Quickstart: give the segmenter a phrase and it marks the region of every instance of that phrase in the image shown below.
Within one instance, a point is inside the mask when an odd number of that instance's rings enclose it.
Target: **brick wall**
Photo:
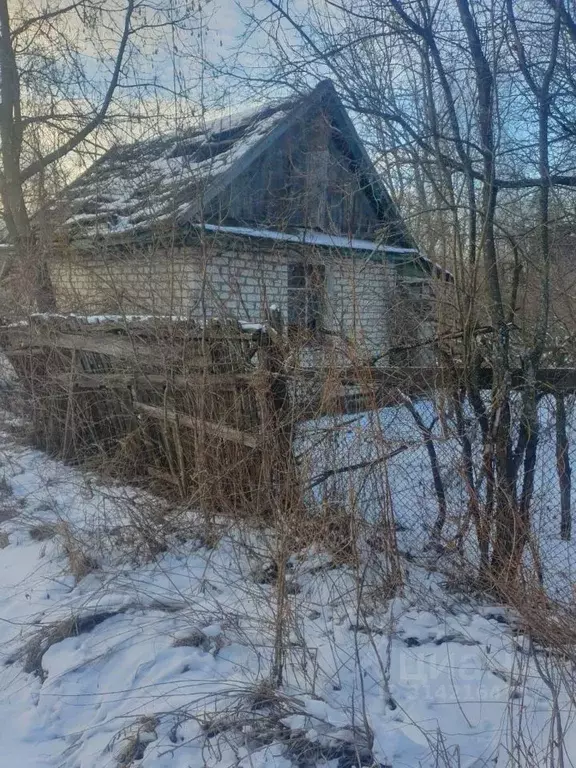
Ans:
[[[363,354],[384,354],[388,343],[389,314],[393,304],[395,269],[387,263],[376,263],[362,257],[354,259],[325,249],[287,249],[255,247],[248,251],[243,243],[242,248],[212,250],[207,257],[197,248],[188,246],[171,250],[150,249],[133,253],[108,255],[104,252],[90,258],[80,255],[61,260],[53,265],[52,274],[60,310],[84,313],[155,313],[190,316],[196,318],[230,315],[242,320],[258,321],[265,317],[265,308],[276,304],[287,318],[287,268],[289,263],[304,259],[325,265],[326,293],[322,325],[334,334],[327,341],[339,354],[353,360],[355,353],[341,337],[356,341]]]
[[[331,264],[328,274],[328,310],[327,323],[331,330],[353,338],[362,349],[377,354],[382,353],[388,342],[389,311],[392,305],[395,282],[395,271],[389,263],[377,263],[362,259],[340,259]]]
[[[256,249],[250,252],[227,250],[209,255],[205,261],[205,269],[200,268],[203,275],[198,283],[190,309],[192,316],[201,318],[205,312],[207,316],[231,315],[241,320],[256,322],[263,319],[267,307],[276,305],[285,313],[287,294],[287,267],[288,259],[285,253],[273,250],[266,251]]]
[[[200,278],[198,263],[185,249],[163,250],[152,249],[128,254],[109,254],[104,251],[94,256],[79,254],[52,264],[51,273],[59,309],[65,312],[92,313],[117,313],[186,315]]]

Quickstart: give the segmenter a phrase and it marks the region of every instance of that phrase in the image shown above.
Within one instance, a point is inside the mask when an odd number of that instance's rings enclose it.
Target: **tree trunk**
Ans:
[[[39,312],[44,312],[49,313],[56,312],[57,308],[56,298],[52,281],[49,270],[49,266],[47,262],[44,258],[40,258],[35,265],[35,288],[34,295],[37,308]]]
[[[536,462],[539,439],[539,423],[537,410],[539,398],[535,398],[534,412],[533,419],[526,446],[523,468],[523,481],[517,516],[517,531],[515,539],[515,551],[512,556],[517,570],[521,565],[522,557],[530,535],[530,508],[533,494]]]
[[[486,456],[483,457],[483,468],[486,479],[487,490],[484,508],[482,506],[475,480],[472,445],[466,429],[463,406],[465,399],[466,392],[463,390],[456,393],[454,400],[458,435],[462,447],[463,471],[468,499],[467,510],[468,519],[472,521],[475,527],[480,558],[478,575],[480,583],[485,583],[489,568],[490,534],[490,526],[488,522],[491,518],[491,489],[493,484],[489,480],[491,461],[488,457],[489,466],[487,470]]]
[[[509,392],[506,392],[506,397],[494,410],[493,438],[496,474],[494,494],[494,519],[493,542],[490,573],[491,586],[499,592],[505,592],[515,582],[517,574],[515,570],[514,554],[516,550],[516,543],[519,530],[515,480],[510,453],[510,415]]]
[[[434,442],[432,431],[434,424],[427,426],[411,400],[407,397],[402,396],[405,406],[412,416],[422,435],[429,459],[430,463],[434,487],[438,506],[438,512],[437,517],[432,529],[432,543],[438,544],[446,521],[447,513],[447,508],[446,495]]]
[[[0,129],[2,168],[0,191],[6,225],[11,242],[14,247],[14,254],[8,259],[2,271],[4,278],[17,261],[24,265],[33,267],[34,280],[33,291],[38,311],[54,311],[56,304],[53,288],[42,249],[38,248],[37,238],[33,233],[27,209],[20,166],[23,134],[20,99],[20,79],[12,40],[10,20],[7,0],[0,0]]]
[[[567,419],[564,395],[558,394],[555,399],[556,405],[556,463],[560,492],[560,505],[561,515],[560,534],[562,539],[567,541],[571,540],[571,469],[569,453],[569,444],[566,426]]]

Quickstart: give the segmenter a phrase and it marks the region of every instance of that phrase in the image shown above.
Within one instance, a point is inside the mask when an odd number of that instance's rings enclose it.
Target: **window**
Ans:
[[[324,265],[300,263],[288,264],[288,325],[294,328],[317,330],[321,327],[324,301],[325,283],[326,278]]]

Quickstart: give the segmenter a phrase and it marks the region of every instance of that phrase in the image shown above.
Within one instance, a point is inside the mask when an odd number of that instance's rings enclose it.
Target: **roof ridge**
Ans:
[[[269,110],[279,111],[285,106],[292,108],[300,101],[306,98],[308,94],[302,94],[301,96],[285,97],[276,97],[258,104],[251,108],[242,109],[240,103],[237,109],[233,107],[227,109],[217,110],[221,113],[204,120],[207,113],[202,114],[197,123],[192,123],[186,127],[180,128],[173,128],[150,137],[118,142],[113,144],[84,171],[89,172],[94,166],[112,152],[119,150],[123,150],[140,145],[147,145],[171,139],[177,140],[181,136],[192,139],[195,132],[199,135],[208,133],[215,128],[217,124],[235,118],[244,123],[249,123],[263,113]],[[70,186],[75,183],[76,179]]]

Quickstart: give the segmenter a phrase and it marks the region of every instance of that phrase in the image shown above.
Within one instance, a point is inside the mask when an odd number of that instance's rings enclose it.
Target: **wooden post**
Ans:
[[[70,364],[69,379],[67,389],[67,403],[63,433],[62,448],[62,452],[65,459],[73,458],[74,445],[75,415],[75,387],[76,357],[77,353],[74,349],[71,354]]]

